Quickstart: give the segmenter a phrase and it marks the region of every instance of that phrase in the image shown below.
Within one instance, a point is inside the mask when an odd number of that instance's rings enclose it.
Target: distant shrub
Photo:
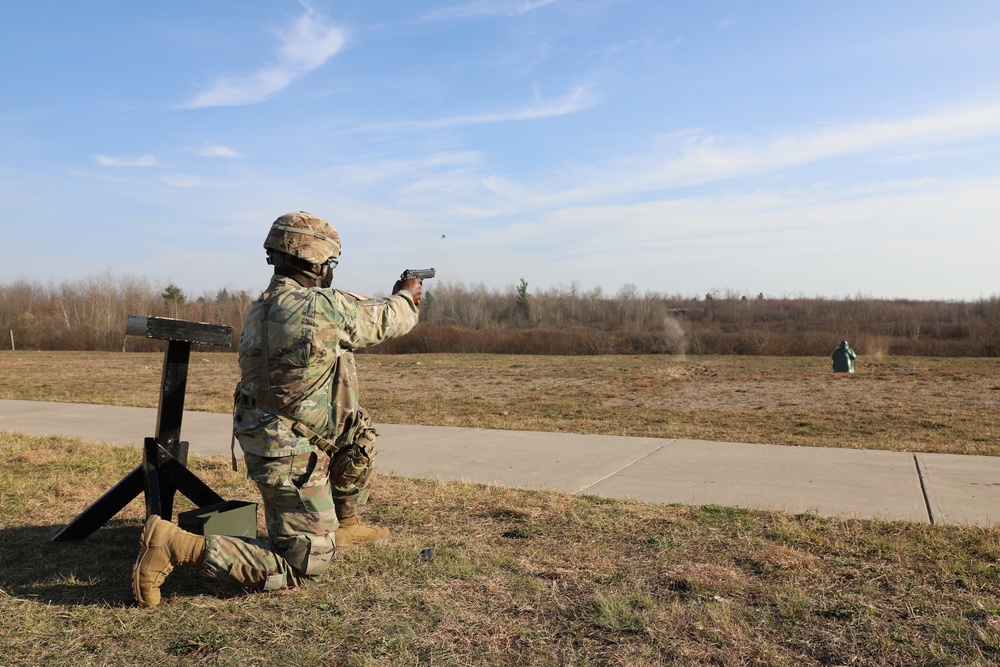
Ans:
[[[420,324],[410,334],[372,349],[371,353],[483,353],[573,355],[618,354],[719,354],[797,356],[827,355],[845,337],[861,355],[969,356],[1000,357],[1000,296],[970,302],[895,300],[856,298],[746,298],[733,290],[712,290],[705,299],[655,293],[639,294],[634,285],[626,285],[613,296],[605,296],[600,288],[585,292],[574,285],[530,292],[523,277],[519,285],[500,290],[443,282],[428,286]],[[162,349],[162,342],[123,336],[128,315],[164,316],[233,326],[235,350],[244,318],[255,295],[225,290],[191,299],[173,285],[154,287],[144,279],[112,276],[109,272],[81,281],[46,286],[22,281],[0,286],[0,347],[6,348],[12,335],[17,349],[108,350],[144,351]]]

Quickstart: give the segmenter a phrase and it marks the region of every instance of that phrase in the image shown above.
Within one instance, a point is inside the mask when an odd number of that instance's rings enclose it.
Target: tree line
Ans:
[[[523,277],[518,284],[501,289],[443,281],[426,282],[420,324],[408,335],[372,349],[373,353],[390,353],[621,354],[669,354],[826,355],[844,338],[861,354],[1000,357],[1000,295],[970,301],[881,299],[859,296],[835,299],[799,296],[772,297],[714,290],[700,297],[640,291],[632,284],[609,295],[599,287],[584,291],[578,284],[531,290]],[[0,336],[0,349],[145,351],[163,348],[159,342],[124,335],[128,315],[169,317],[233,326],[235,347],[245,316],[257,294],[224,289],[192,299],[175,285],[158,287],[141,278],[113,276],[108,272],[82,280],[45,285],[23,281],[0,285]]]

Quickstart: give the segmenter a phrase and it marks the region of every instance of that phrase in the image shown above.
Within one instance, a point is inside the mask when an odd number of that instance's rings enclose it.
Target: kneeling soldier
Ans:
[[[419,278],[395,282],[392,296],[375,300],[332,289],[332,275],[342,249],[338,233],[327,221],[304,212],[286,214],[275,220],[263,245],[275,273],[268,287],[251,308],[245,320],[239,346],[240,379],[235,394],[234,433],[244,453],[248,477],[258,485],[263,502],[269,540],[215,535],[204,537],[187,532],[153,514],[147,519],[133,576],[133,591],[140,606],[156,606],[160,600],[160,587],[174,567],[202,567],[209,576],[253,590],[271,590],[302,585],[318,578],[326,570],[336,549],[385,541],[390,531],[363,523],[357,514],[367,501],[377,432],[358,400],[358,380],[353,351],[405,334],[416,324],[423,290]]]

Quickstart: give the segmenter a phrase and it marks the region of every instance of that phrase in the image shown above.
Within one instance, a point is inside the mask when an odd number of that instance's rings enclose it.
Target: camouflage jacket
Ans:
[[[316,447],[302,432],[301,426],[340,446],[349,441],[359,423],[358,381],[353,351],[405,334],[417,323],[418,311],[409,292],[403,291],[383,299],[365,300],[331,288],[305,288],[289,278],[276,275],[260,298],[253,303],[246,317],[239,345],[239,362],[241,377],[236,390],[234,413],[234,432],[244,451],[261,456],[276,457],[313,451]],[[262,362],[262,338],[266,330],[268,358]]]

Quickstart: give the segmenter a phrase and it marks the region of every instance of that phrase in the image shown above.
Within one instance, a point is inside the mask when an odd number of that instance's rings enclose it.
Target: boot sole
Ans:
[[[356,547],[383,544],[387,542],[391,539],[391,534],[382,538],[366,541],[350,541],[343,544],[337,543],[335,538],[335,549],[339,551]]]
[[[153,529],[160,517],[154,514],[149,516],[146,521],[140,543],[141,549],[133,567],[133,574],[132,578],[133,594],[137,602],[140,606],[147,607],[157,606],[143,599],[139,587],[139,574],[140,566],[150,549],[149,543],[152,537]]]

